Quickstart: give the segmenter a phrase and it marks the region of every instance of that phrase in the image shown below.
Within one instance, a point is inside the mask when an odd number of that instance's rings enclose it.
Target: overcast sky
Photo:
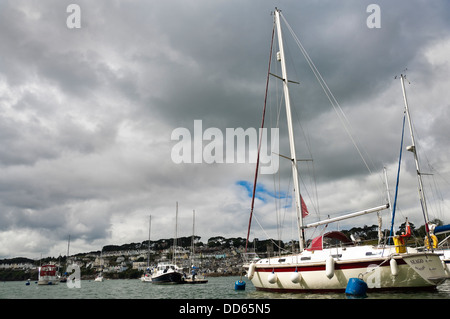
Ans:
[[[173,237],[175,232],[175,206],[179,203],[178,236],[191,236],[193,209],[196,213],[195,233],[204,241],[213,236],[246,237],[255,165],[251,163],[174,163],[171,154],[178,141],[170,139],[174,130],[182,127],[194,134],[194,120],[201,120],[203,130],[215,127],[225,134],[227,128],[260,128],[273,22],[272,11],[278,7],[304,46],[347,116],[352,134],[368,164],[367,169],[294,42],[288,44],[287,56],[294,61],[289,76],[300,84],[291,84],[298,157],[314,161],[299,163],[304,199],[310,211],[305,223],[385,204],[386,200],[383,167],[387,168],[392,200],[396,179],[404,107],[400,81],[394,77],[406,72],[408,81],[406,85],[423,171],[435,174],[425,178],[430,209],[430,217],[447,221],[450,191],[449,139],[450,63],[450,3],[444,0],[422,1],[403,0],[387,1],[335,0],[325,1],[232,1],[175,0],[163,1],[60,1],[0,0],[0,258],[23,256],[34,258],[67,254],[67,238],[71,236],[71,254],[101,249],[105,245],[145,241],[148,236],[148,219],[152,216],[151,236],[153,240]],[[292,227],[289,162],[280,157],[280,175],[261,175],[251,237],[298,238]],[[417,193],[417,184],[412,155],[404,151],[396,223],[401,224],[407,216],[417,227],[423,224]],[[276,103],[268,110],[267,127],[276,127],[277,107],[276,78],[272,78],[269,100]],[[369,215],[327,227],[333,229],[377,224],[376,215]],[[369,28],[367,6],[378,3],[381,18],[379,28]],[[66,11],[72,2],[80,7],[80,28],[70,28],[74,11]],[[287,155],[284,127],[286,119],[280,118],[280,153]],[[281,188],[281,202],[274,201],[274,186],[280,182]],[[390,211],[383,212],[383,228],[389,228]],[[280,74],[279,67],[273,61],[272,72]],[[405,145],[410,144],[409,132],[405,130]],[[277,220],[284,223],[282,232],[277,226]]]

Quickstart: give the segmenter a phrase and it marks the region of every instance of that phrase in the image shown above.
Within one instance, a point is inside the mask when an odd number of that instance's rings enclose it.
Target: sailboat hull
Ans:
[[[429,255],[433,260],[435,267],[424,276],[406,262],[404,258],[412,258],[417,254],[386,254],[384,258],[381,251],[365,251],[359,247],[344,249],[324,249],[323,251],[307,252],[297,255],[286,256],[268,259],[263,259],[248,265],[248,276],[257,290],[277,292],[344,292],[350,278],[362,278],[367,284],[369,290],[421,289],[435,289],[438,284],[445,280],[446,275],[438,256],[434,254]],[[335,256],[331,262],[330,256]],[[365,255],[360,258],[356,255]]]
[[[59,282],[58,278],[54,277],[56,278],[43,278],[39,280],[38,281],[38,285],[57,285]]]

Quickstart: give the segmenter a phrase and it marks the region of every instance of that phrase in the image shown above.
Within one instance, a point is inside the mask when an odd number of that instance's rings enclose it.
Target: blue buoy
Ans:
[[[235,290],[245,290],[246,283],[244,282],[246,281],[238,280],[235,283]]]
[[[367,284],[361,279],[357,278],[350,278],[346,288],[345,293],[348,295],[360,297],[366,297],[367,288],[368,288]]]

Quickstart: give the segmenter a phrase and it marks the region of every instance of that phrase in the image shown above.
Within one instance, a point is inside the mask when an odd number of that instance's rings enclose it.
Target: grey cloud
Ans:
[[[173,1],[79,2],[82,12],[82,29],[68,29],[65,24],[67,1],[51,1],[33,2],[24,0],[4,4],[0,12],[0,135],[2,142],[0,149],[0,215],[4,231],[13,229],[19,234],[30,228],[46,234],[54,232],[54,242],[65,241],[70,232],[81,247],[105,244],[121,239],[132,241],[142,240],[136,231],[152,211],[159,225],[154,237],[171,237],[175,201],[179,200],[184,212],[196,209],[202,237],[216,235],[245,236],[250,200],[235,184],[240,180],[252,180],[254,167],[250,165],[226,164],[173,164],[170,157],[172,130],[178,127],[193,129],[193,120],[203,120],[203,128],[256,127],[260,126],[269,51],[273,4],[268,1],[243,3],[235,1],[225,3]],[[445,83],[444,66],[437,68],[427,60],[426,51],[448,38],[448,5],[444,0],[426,4],[419,1],[380,1],[382,23],[380,29],[368,29],[366,23],[368,1],[314,2],[283,1],[279,6],[348,115],[359,143],[371,155],[375,172],[383,166],[396,167],[402,110],[400,85],[393,77],[408,67],[408,76],[415,77],[410,99],[420,105],[418,94],[432,102],[429,127],[420,126],[423,135],[438,145],[446,146],[446,118],[444,89],[429,93],[437,87],[437,74]],[[352,193],[351,187],[360,188],[373,184],[330,106],[304,61],[299,59],[289,76],[301,84],[292,88],[297,122],[307,131],[315,166],[318,188],[324,191],[324,207],[332,207],[328,199],[341,200],[352,208],[355,201],[343,199]],[[259,206],[261,221],[268,227],[272,205]],[[298,130],[299,157],[306,158],[310,156]],[[300,57],[294,43],[289,43],[289,55]],[[272,186],[272,176],[262,176],[259,181]],[[329,185],[342,185],[344,194],[336,193]],[[415,105],[419,118],[426,113],[425,107]],[[275,125],[276,112],[266,121],[267,125]],[[375,200],[370,196],[362,196],[361,204]],[[286,147],[286,134],[283,130],[280,145]],[[290,175],[288,168],[279,179],[288,179]],[[0,251],[0,255],[15,255],[10,251]],[[432,163],[445,170],[445,164]],[[273,100],[277,99],[275,91],[271,91]]]

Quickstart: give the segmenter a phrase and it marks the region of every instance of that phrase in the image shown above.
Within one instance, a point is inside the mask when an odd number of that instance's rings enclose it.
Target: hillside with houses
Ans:
[[[75,264],[80,267],[82,279],[93,279],[101,269],[105,278],[113,279],[138,278],[144,273],[148,265],[152,268],[159,262],[171,261],[175,258],[177,263],[188,272],[193,263],[200,268],[202,273],[208,276],[237,275],[242,271],[243,255],[245,248],[245,238],[226,238],[219,236],[210,238],[206,243],[200,242],[200,237],[196,236],[192,246],[192,237],[177,238],[175,247],[173,238],[154,241],[144,241],[140,243],[132,243],[120,245],[107,245],[100,250],[68,256],[46,257],[39,260],[34,260],[24,257],[0,260],[0,281],[36,279],[38,265],[53,264],[59,268],[60,273],[64,273],[66,266]],[[260,253],[264,253],[273,250],[271,239],[263,241],[257,241]]]

